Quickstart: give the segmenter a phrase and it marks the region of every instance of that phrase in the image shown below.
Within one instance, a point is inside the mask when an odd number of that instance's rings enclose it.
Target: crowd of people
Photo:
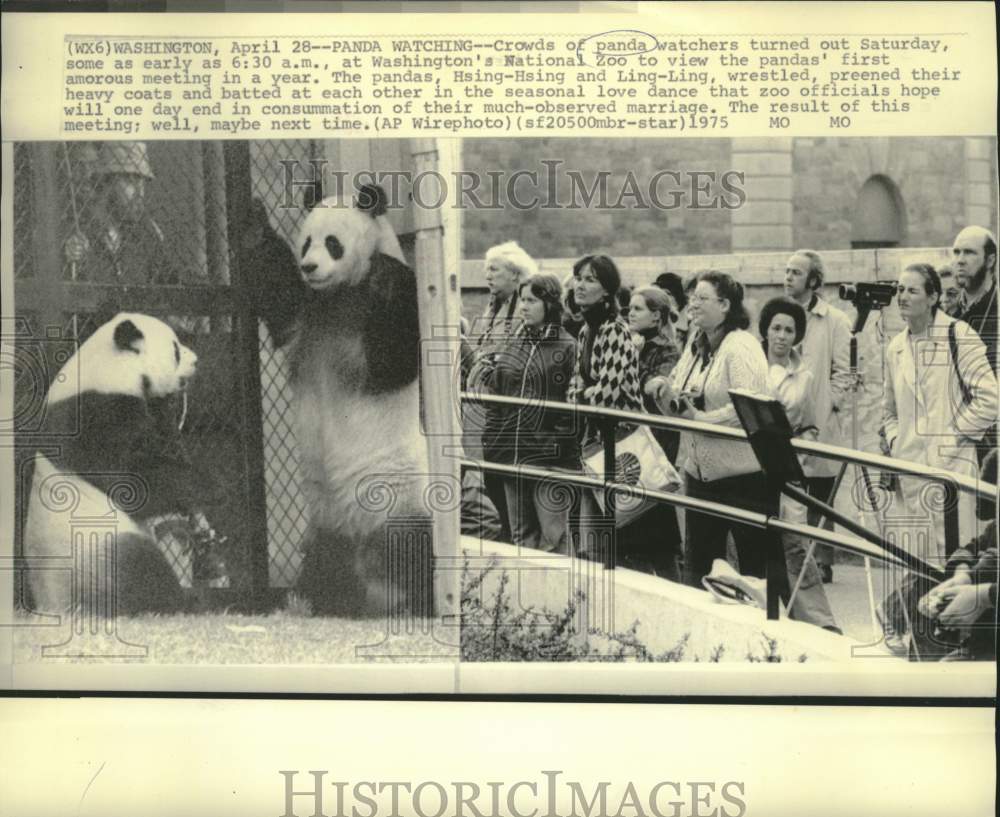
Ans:
[[[859,382],[850,355],[852,320],[822,296],[825,274],[822,256],[812,250],[795,251],[786,263],[783,294],[766,302],[752,321],[742,284],[727,273],[706,269],[685,281],[671,272],[634,291],[625,285],[613,259],[603,254],[582,256],[564,279],[543,271],[514,240],[488,250],[485,272],[491,300],[466,340],[463,373],[469,392],[526,398],[529,406],[489,405],[483,414],[482,443],[485,460],[555,470],[551,479],[483,472],[484,499],[496,512],[499,539],[542,550],[595,558],[586,522],[601,516],[594,493],[559,489],[558,471],[578,471],[609,426],[543,405],[554,401],[662,415],[740,428],[729,391],[740,388],[781,401],[796,437],[852,447],[842,421]],[[898,277],[896,301],[905,326],[886,349],[881,435],[887,455],[974,478],[996,444],[997,389],[996,242],[989,230],[968,226],[954,240],[951,263],[937,268],[927,262],[908,265]],[[718,517],[687,510],[682,531],[674,506],[653,502],[615,532],[616,563],[699,588],[721,559],[745,577],[764,577],[768,559],[778,554],[786,561],[781,593],[791,617],[840,632],[823,585],[834,581],[833,549],[795,536],[778,534]],[[654,439],[681,475],[687,496],[833,528],[833,521],[780,495],[765,478],[748,442],[696,433],[655,429]],[[961,553],[976,556],[938,589],[912,574],[907,591],[881,611],[888,636],[915,629],[920,615],[936,624],[966,620],[951,605],[995,604],[996,579],[983,564],[996,564],[996,544],[977,528],[974,495],[959,492]],[[913,536],[900,544],[924,560],[943,567],[948,559],[941,509],[930,500],[925,479],[905,476],[897,481],[897,495],[912,522]],[[808,493],[832,505],[838,486],[839,463],[828,458],[801,457]],[[635,427],[619,423],[618,434],[626,435]]]

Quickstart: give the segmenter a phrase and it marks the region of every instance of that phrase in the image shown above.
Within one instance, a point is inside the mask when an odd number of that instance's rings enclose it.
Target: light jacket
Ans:
[[[840,446],[851,445],[845,438],[841,419],[849,404],[851,383],[850,370],[850,349],[851,321],[844,313],[817,296],[815,303],[807,311],[806,333],[799,347],[803,366],[813,373],[812,396],[819,442]],[[839,469],[839,463],[834,460],[816,457],[811,464],[812,476],[835,476]]]
[[[705,399],[705,410],[694,412],[693,420],[739,428],[740,424],[728,393],[729,389],[745,389],[762,395],[768,393],[768,364],[759,341],[749,331],[736,329],[729,332],[723,339],[707,367],[702,364],[699,341],[689,343],[673,372],[670,387],[674,395],[703,382],[702,392]],[[682,433],[679,458],[690,475],[703,482],[760,471],[760,466],[748,442],[735,441],[692,433]]]
[[[768,380],[771,394],[782,403],[790,423],[796,436],[816,441],[818,433],[813,402],[813,373],[805,367],[798,352],[791,350],[789,366],[769,365]],[[817,458],[800,454],[799,458],[806,477],[815,475]]]
[[[996,419],[998,406],[998,383],[987,359],[985,344],[965,322],[954,320],[938,309],[925,336],[912,340],[908,327],[896,335],[889,344],[886,355],[887,372],[883,398],[883,424],[893,457],[972,477],[977,475],[976,442]],[[931,549],[930,556],[944,556],[943,513],[932,512],[921,492],[926,482],[917,478],[903,478],[901,485],[908,513],[916,518],[930,518],[936,531],[937,552]],[[975,498],[966,492],[959,492],[961,541],[973,534]],[[954,322],[958,354],[958,370],[964,383],[971,389],[972,399],[966,404],[949,347],[948,327]]]

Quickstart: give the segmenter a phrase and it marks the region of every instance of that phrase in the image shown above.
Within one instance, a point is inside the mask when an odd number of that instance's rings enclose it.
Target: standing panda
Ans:
[[[196,368],[196,354],[180,344],[173,330],[160,320],[141,314],[121,313],[97,329],[64,365],[48,390],[41,438],[58,447],[59,455],[36,454],[24,531],[24,553],[28,563],[28,583],[35,611],[58,614],[80,607],[106,615],[180,611],[185,601],[178,578],[142,523],[166,513],[191,511],[195,500],[192,476],[170,409],[174,397],[182,392]],[[82,552],[73,548],[74,532],[84,538]],[[114,530],[114,547],[104,550],[110,530]],[[91,532],[102,539],[96,548],[91,547]]]
[[[275,307],[262,313],[272,338],[289,338],[289,379],[294,392],[295,431],[310,525],[297,589],[317,615],[376,616],[407,609],[417,615],[430,614],[431,554],[418,543],[415,554],[389,553],[386,522],[404,516],[425,532],[430,523],[424,500],[428,471],[425,441],[420,432],[418,360],[420,338],[415,274],[404,262],[398,241],[385,217],[385,192],[377,186],[364,186],[353,203],[334,197],[324,199],[307,214],[298,237],[299,281],[292,283],[286,270],[270,270],[272,285],[283,292]]]

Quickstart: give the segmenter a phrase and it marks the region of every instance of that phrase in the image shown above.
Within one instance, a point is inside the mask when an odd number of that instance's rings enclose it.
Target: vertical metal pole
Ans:
[[[249,260],[240,242],[230,235],[229,245],[233,250],[233,267],[230,271],[233,284],[236,289],[236,311],[233,329],[233,340],[240,373],[239,380],[243,413],[243,435],[244,469],[247,480],[247,521],[246,526],[251,593],[254,606],[263,608],[269,585],[269,558],[267,528],[266,494],[258,321],[249,304],[243,274]],[[226,226],[230,230],[243,222],[251,202],[251,181],[249,143],[226,141],[223,150],[226,173]]]
[[[941,483],[944,494],[943,498],[945,511],[944,519],[945,549],[946,556],[950,556],[960,547],[959,512],[958,491],[955,482],[942,478]]]
[[[616,452],[615,435],[618,422],[612,418],[601,420],[600,425],[603,446],[604,462],[604,515],[609,535],[609,539],[604,550],[604,567],[609,570],[614,570],[616,565],[615,543],[616,539],[616,492],[608,486],[615,480],[616,472]]]
[[[780,616],[780,602],[781,590],[787,581],[787,571],[785,563],[782,538],[782,533],[773,531],[768,527],[763,531],[766,538],[767,556],[765,571],[767,614],[767,620],[778,620]],[[776,499],[773,510],[769,509],[768,516],[777,516],[780,499],[780,494]]]

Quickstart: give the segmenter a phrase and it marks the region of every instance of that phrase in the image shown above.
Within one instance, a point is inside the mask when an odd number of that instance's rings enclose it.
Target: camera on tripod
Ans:
[[[896,285],[892,283],[866,283],[860,282],[855,284],[841,284],[839,288],[839,295],[841,299],[853,303],[858,307],[867,307],[867,309],[880,309],[890,305],[896,294]]]

